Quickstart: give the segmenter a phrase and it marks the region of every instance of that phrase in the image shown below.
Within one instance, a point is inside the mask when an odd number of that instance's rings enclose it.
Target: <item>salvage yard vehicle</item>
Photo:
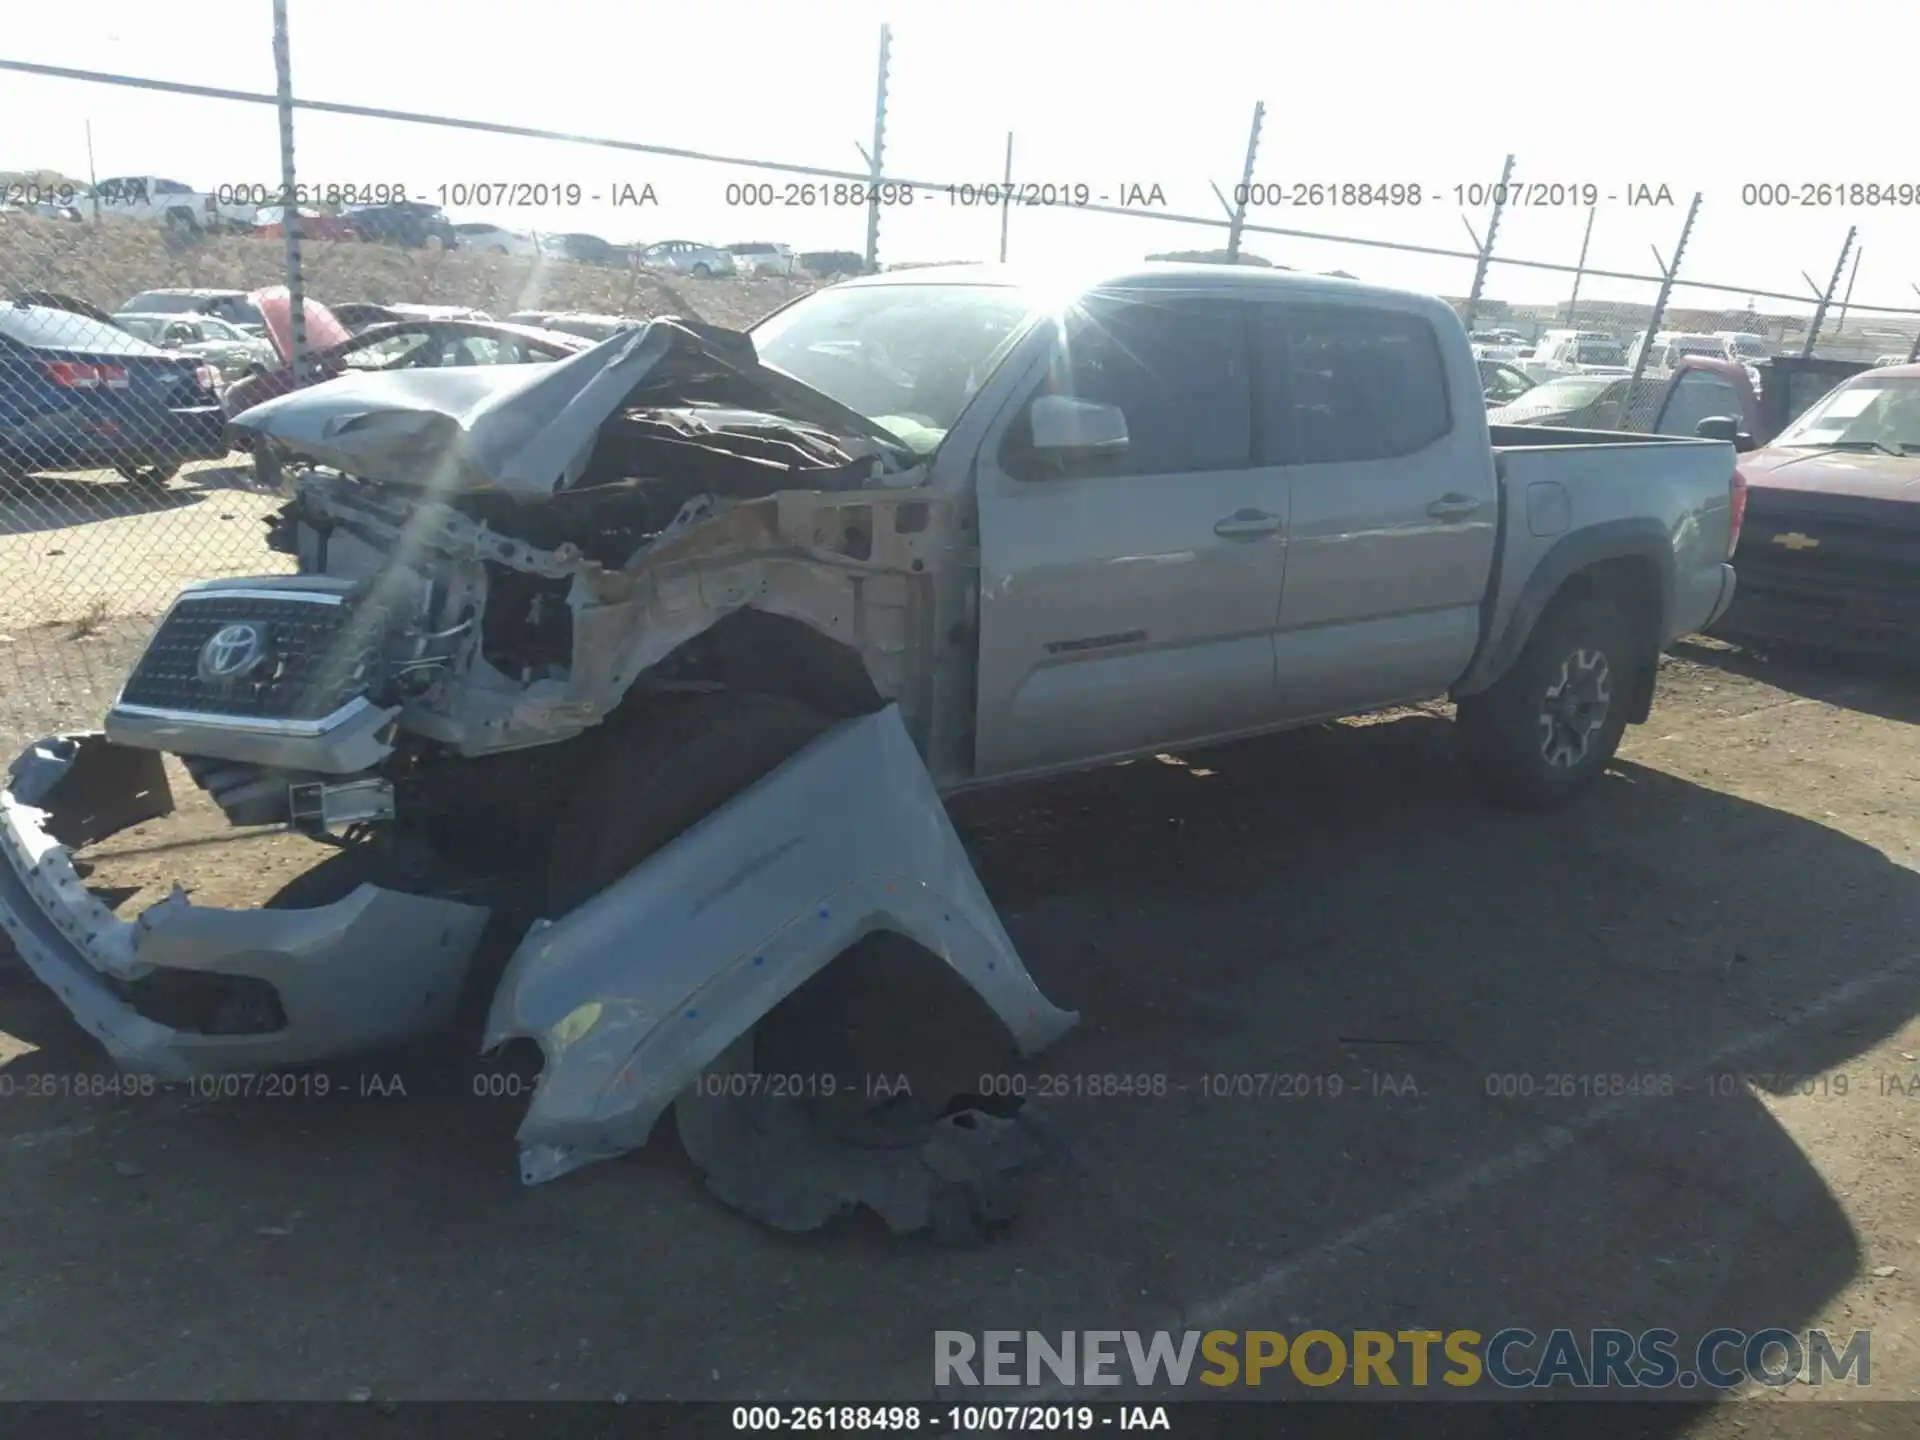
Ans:
[[[225,380],[234,380],[279,363],[272,340],[243,331],[229,322],[207,315],[158,313],[150,314],[123,312],[111,316],[113,323],[148,343],[179,354],[195,356],[214,366]]]
[[[591,342],[579,336],[490,321],[402,319],[368,326],[352,334],[341,333],[314,347],[309,359],[311,370],[304,384],[315,384],[349,372],[531,363],[562,358],[588,348]],[[227,408],[233,415],[296,388],[290,361],[235,384],[227,393]]]
[[[1170,263],[1068,289],[983,265],[907,271],[814,291],[744,333],[661,319],[554,364],[349,375],[238,415],[256,443],[308,462],[271,533],[298,573],[200,583],[178,596],[96,734],[48,738],[19,757],[0,803],[0,918],[28,964],[123,1066],[178,1079],[206,1070],[291,1065],[396,1042],[446,1022],[486,926],[530,866],[539,897],[512,927],[482,1043],[534,1042],[544,1062],[518,1137],[529,1184],[638,1147],[670,1109],[686,1151],[719,1197],[776,1227],[800,1231],[863,1203],[900,1231],[947,1233],[1005,1218],[1008,1182],[1045,1150],[1032,1110],[985,1104],[962,1082],[880,1100],[862,1092],[835,1021],[794,1022],[845,976],[864,977],[840,997],[888,1035],[938,1049],[971,1005],[1009,1049],[1032,1055],[1072,1027],[1017,954],[944,811],[944,796],[1451,695],[1464,759],[1491,798],[1526,809],[1569,805],[1597,781],[1628,725],[1648,718],[1662,648],[1713,620],[1731,599],[1739,498],[1732,446],[1717,441],[1489,427],[1467,334],[1441,299],[1275,270]],[[422,859],[313,909],[216,910],[179,894],[124,920],[78,881],[73,848],[172,807],[162,756],[175,756],[235,823],[371,833]],[[889,988],[922,967],[955,988],[928,1036]],[[844,1084],[781,1088],[767,1077],[840,1074]]]
[[[110,468],[131,482],[158,489],[187,462],[226,455],[217,370],[199,356],[172,354],[115,325],[61,309],[13,303],[0,305],[0,476]]]
[[[1920,365],[1902,365],[1863,372],[1836,387],[1757,453],[1744,457],[1740,467],[1750,482],[1747,524],[1739,557],[1742,580],[1740,597],[1711,633],[1746,644],[1920,662]]]

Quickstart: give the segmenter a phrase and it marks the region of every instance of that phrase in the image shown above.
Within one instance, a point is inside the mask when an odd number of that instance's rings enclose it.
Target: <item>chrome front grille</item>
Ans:
[[[115,708],[127,714],[206,715],[249,721],[319,721],[364,695],[377,676],[383,635],[374,617],[360,613],[339,593],[235,589],[183,595],[164,619],[126,683]]]

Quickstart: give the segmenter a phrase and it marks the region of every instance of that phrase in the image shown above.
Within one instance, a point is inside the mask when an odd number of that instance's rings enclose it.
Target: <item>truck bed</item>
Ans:
[[[1660,555],[1662,607],[1659,638],[1662,646],[1709,623],[1728,600],[1734,448],[1723,441],[1541,426],[1489,426],[1500,497],[1500,532],[1494,585],[1483,612],[1482,647],[1457,693],[1469,693],[1505,666],[1503,638],[1530,630],[1530,609],[1543,606],[1567,574],[1618,552]]]

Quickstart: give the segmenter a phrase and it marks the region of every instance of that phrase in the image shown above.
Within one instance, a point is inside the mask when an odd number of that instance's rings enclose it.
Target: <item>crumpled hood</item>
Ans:
[[[778,412],[873,441],[875,449],[900,453],[899,443],[826,395],[758,364],[746,336],[715,331],[709,337],[678,321],[656,320],[558,362],[353,373],[264,402],[235,416],[233,426],[319,463],[370,481],[423,486],[437,492],[501,492],[523,499],[542,499],[580,479],[603,426],[640,382],[671,356],[729,368],[764,389]]]

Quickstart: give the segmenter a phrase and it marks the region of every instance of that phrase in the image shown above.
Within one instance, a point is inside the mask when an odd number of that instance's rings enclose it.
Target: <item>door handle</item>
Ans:
[[[1450,493],[1428,504],[1427,513],[1432,517],[1444,520],[1465,519],[1479,512],[1482,507],[1482,502],[1466,495]]]
[[[1273,533],[1285,527],[1285,517],[1254,509],[1243,509],[1216,522],[1213,527],[1214,533],[1224,538],[1254,538]]]

